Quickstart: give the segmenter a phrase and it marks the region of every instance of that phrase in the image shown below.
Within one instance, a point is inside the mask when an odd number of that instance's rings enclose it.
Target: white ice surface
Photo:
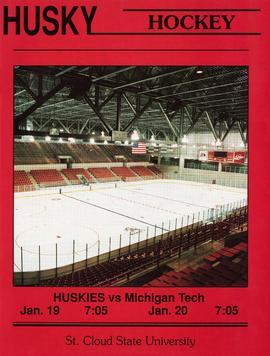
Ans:
[[[190,182],[167,180],[154,180],[125,183],[119,181],[115,189],[115,183],[94,184],[91,191],[89,187],[82,186],[62,187],[62,195],[59,194],[59,187],[32,192],[16,193],[14,201],[14,271],[21,271],[21,247],[23,247],[23,271],[30,271],[38,270],[39,262],[38,257],[39,245],[41,254],[41,269],[54,268],[56,263],[55,254],[57,243],[58,259],[57,266],[63,266],[73,262],[73,239],[75,243],[75,262],[85,259],[86,253],[86,244],[88,244],[88,257],[96,256],[98,251],[98,239],[100,243],[100,253],[107,252],[109,248],[109,237],[111,237],[111,250],[119,248],[119,238],[121,234],[121,247],[129,245],[130,231],[132,231],[131,242],[134,243],[138,241],[140,229],[140,241],[146,239],[148,228],[148,237],[154,236],[155,226],[157,235],[161,233],[163,224],[164,232],[174,229],[176,223],[178,227],[196,220],[209,217],[213,212],[212,208],[218,208],[223,205],[226,209],[233,204],[244,205],[247,194],[246,190],[234,188]]]

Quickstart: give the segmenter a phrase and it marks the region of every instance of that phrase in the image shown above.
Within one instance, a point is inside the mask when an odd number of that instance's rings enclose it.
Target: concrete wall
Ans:
[[[146,166],[153,165],[148,162],[127,162],[126,165],[127,167],[142,166]]]
[[[66,168],[66,164],[34,164],[32,165],[18,165],[14,166],[14,169],[15,171],[19,170],[23,170],[27,172],[30,172],[31,170],[44,169],[54,169],[61,170]]]
[[[74,163],[72,164],[72,168],[86,168],[84,169],[91,168],[99,168],[108,167],[106,168],[115,167],[119,167],[123,166],[123,163],[121,162],[104,162],[102,163]]]

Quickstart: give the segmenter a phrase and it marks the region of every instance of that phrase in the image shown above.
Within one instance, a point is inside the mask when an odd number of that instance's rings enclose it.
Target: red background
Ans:
[[[205,355],[265,355],[269,353],[267,344],[269,305],[269,238],[268,234],[269,168],[268,154],[270,129],[269,118],[269,89],[270,67],[269,45],[270,41],[269,22],[270,5],[269,0],[247,1],[121,1],[76,1],[77,5],[98,5],[98,10],[92,30],[100,32],[123,31],[146,31],[145,14],[123,13],[120,9],[129,7],[202,8],[262,8],[260,13],[239,13],[239,19],[233,31],[250,31],[261,32],[262,36],[78,36],[60,36],[48,37],[40,35],[32,37],[10,35],[1,39],[1,111],[0,130],[1,180],[0,188],[1,214],[0,228],[1,238],[0,258],[1,275],[0,286],[1,298],[0,305],[1,325],[0,340],[2,344],[0,349],[2,355],[71,355],[89,353],[100,355],[105,352],[115,355],[129,354],[134,355],[184,354]],[[20,317],[18,312],[24,305],[45,307],[52,304],[53,288],[14,288],[12,284],[13,262],[13,189],[12,182],[13,160],[13,65],[249,65],[249,288],[223,288],[193,289],[206,293],[206,305],[194,305],[189,317],[181,318],[175,316],[159,317],[158,321],[248,321],[249,328],[97,328],[93,329],[81,328],[14,328],[11,322],[24,320],[39,321],[46,317]],[[105,337],[111,335],[143,336],[147,334],[156,336],[181,337],[196,337],[197,343],[194,349],[171,347],[126,348],[122,347],[96,348],[65,346],[64,341],[65,335],[93,335]],[[71,303],[63,306],[63,316],[45,320],[72,321],[150,321],[145,312],[146,306],[139,304],[112,304],[110,317],[83,317],[82,305]],[[14,48],[47,48],[130,49],[134,48],[155,49],[223,49],[249,49],[244,52],[139,52],[133,51],[32,52],[14,51]],[[215,316],[213,305],[239,305],[240,314],[236,317]],[[2,1],[2,5],[30,5],[30,1]],[[49,5],[72,5],[73,1],[50,1]],[[105,292],[125,293],[125,288],[100,289]],[[79,291],[79,288],[63,288],[57,290],[64,292]],[[31,5],[46,5],[46,2],[31,1]],[[153,291],[165,293],[173,290],[160,288]],[[83,291],[96,291],[97,288],[82,288]],[[184,291],[193,291],[184,287]],[[143,288],[135,290],[142,292]]]
[[[244,164],[245,160],[245,157],[246,153],[242,151],[231,152],[227,152],[227,156],[225,157],[215,157],[215,151],[208,151],[208,161],[214,161],[218,162],[229,163]],[[236,160],[233,158],[236,156],[240,156],[240,159]]]

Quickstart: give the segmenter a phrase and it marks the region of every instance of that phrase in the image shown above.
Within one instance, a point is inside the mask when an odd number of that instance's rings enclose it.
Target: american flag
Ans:
[[[135,142],[134,144],[133,142],[132,149],[132,154],[146,154],[146,144],[142,142]]]

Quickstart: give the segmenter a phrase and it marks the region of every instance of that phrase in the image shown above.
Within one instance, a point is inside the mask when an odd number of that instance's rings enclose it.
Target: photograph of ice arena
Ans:
[[[248,178],[248,67],[242,66],[18,66],[14,68],[14,286],[70,287],[75,286],[90,287],[131,286],[146,287],[246,287],[248,283]]]

